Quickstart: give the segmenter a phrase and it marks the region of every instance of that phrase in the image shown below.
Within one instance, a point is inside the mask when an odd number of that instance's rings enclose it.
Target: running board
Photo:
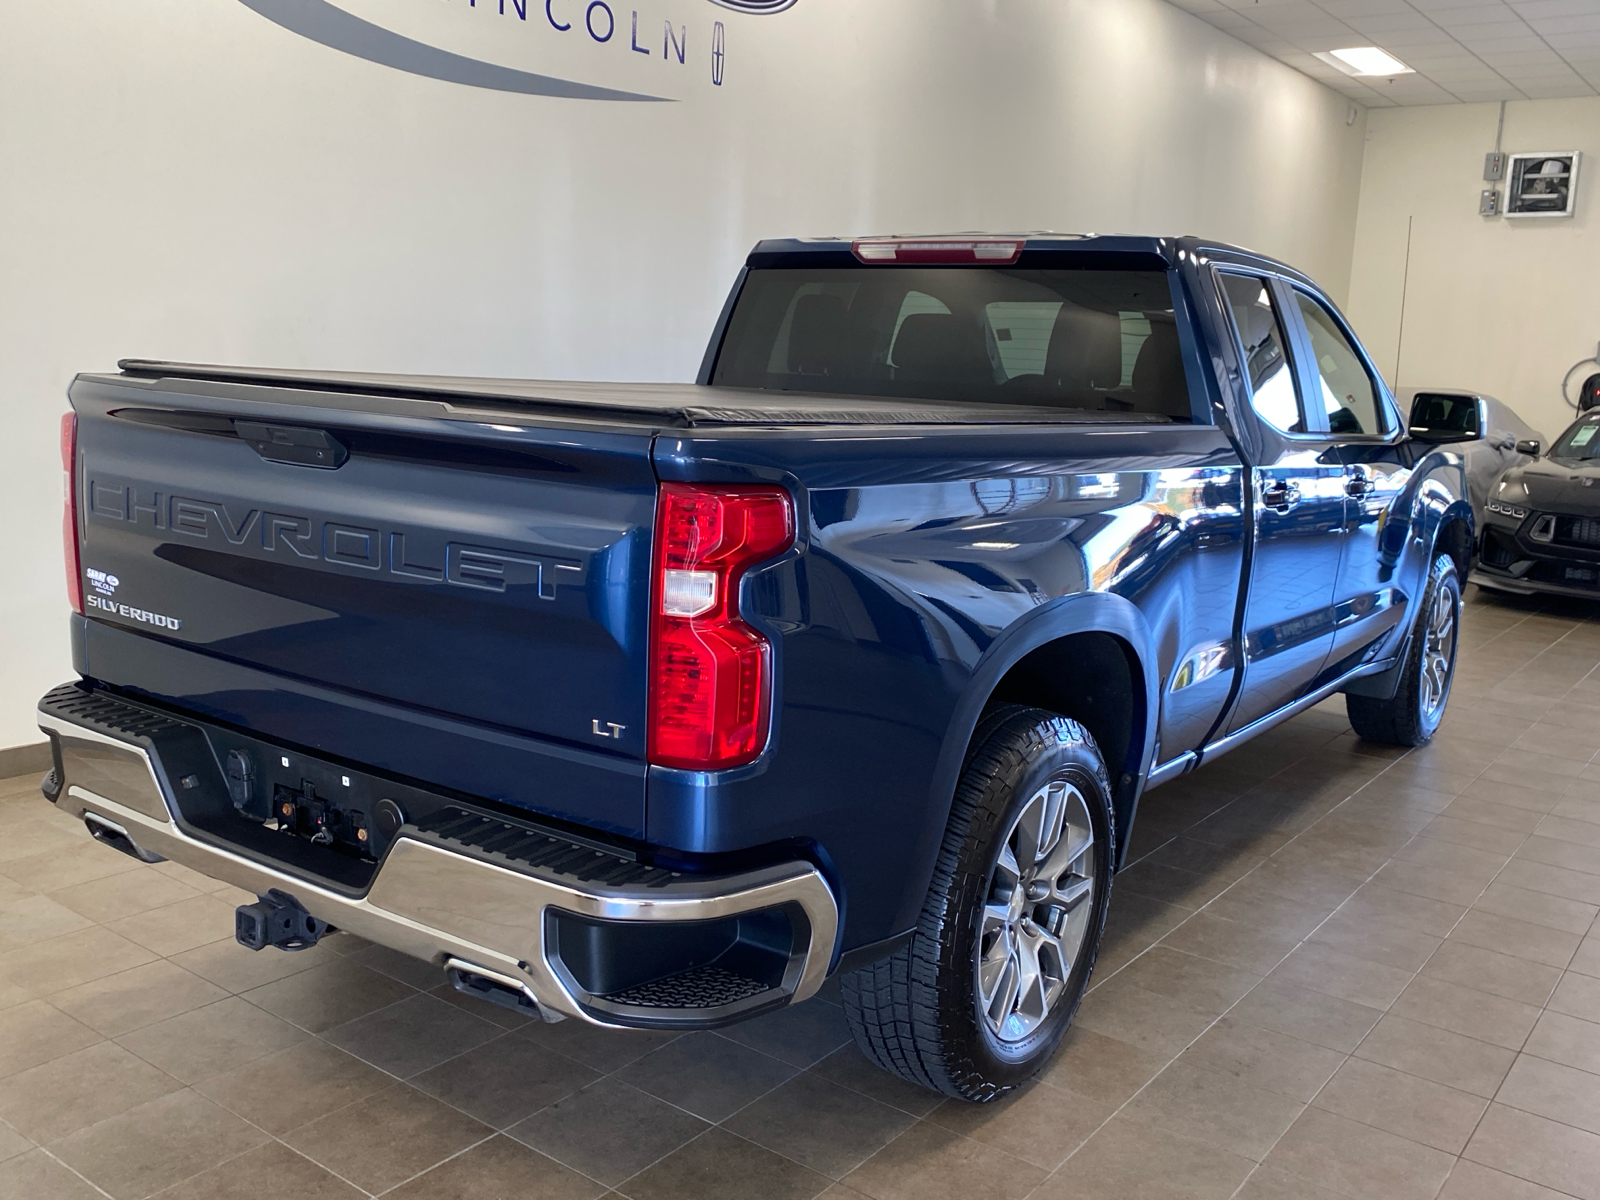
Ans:
[[[1165,763],[1151,769],[1147,776],[1145,790],[1150,789],[1185,774],[1199,763],[1200,755],[1193,751],[1188,751]]]
[[[1363,664],[1287,706],[1263,717],[1237,731],[1206,746],[1200,753],[1200,762],[1209,761],[1213,756],[1223,754],[1256,736],[1296,716],[1340,691],[1355,679],[1387,669],[1391,664],[1386,660],[1376,664]]]

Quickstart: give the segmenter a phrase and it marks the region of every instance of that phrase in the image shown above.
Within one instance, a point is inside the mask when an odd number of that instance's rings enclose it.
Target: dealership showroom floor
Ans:
[[[943,1100],[873,1069],[852,1044],[835,992],[725,1032],[670,1037],[528,1021],[449,990],[432,967],[340,934],[303,953],[249,952],[232,941],[233,906],[247,897],[172,864],[146,866],[97,844],[40,798],[33,776],[0,782],[0,1196],[31,1200],[343,1197],[707,1200],[1184,1197],[1266,1200],[1529,1200],[1600,1196],[1600,609],[1584,605],[1499,598],[1469,588],[1454,698],[1433,743],[1407,753],[1358,742],[1336,698],[1144,800],[1093,984],[1062,1050],[1039,1081],[993,1106]]]

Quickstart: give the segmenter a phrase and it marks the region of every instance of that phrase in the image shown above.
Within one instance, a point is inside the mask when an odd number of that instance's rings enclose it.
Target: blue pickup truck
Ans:
[[[1141,795],[1339,691],[1361,737],[1412,746],[1432,736],[1448,699],[1474,531],[1458,430],[1408,424],[1347,324],[1312,281],[1276,261],[1199,239],[1032,235],[762,241],[738,276],[694,385],[637,385],[297,372],[127,360],[118,374],[79,375],[62,429],[75,680],[44,696],[38,716],[56,757],[42,789],[102,842],[149,861],[166,857],[259,895],[237,915],[242,943],[296,949],[336,927],[436,964],[460,988],[539,1018],[652,1029],[716,1028],[807,999],[834,975],[859,1045],[882,1068],[959,1098],[992,1100],[1039,1070],[1059,1042],[1088,981]]]

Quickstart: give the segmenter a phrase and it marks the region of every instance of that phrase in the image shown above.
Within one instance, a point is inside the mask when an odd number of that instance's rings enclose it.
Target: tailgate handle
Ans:
[[[348,458],[348,448],[326,430],[235,420],[234,427],[239,437],[251,445],[262,458],[269,461],[328,469],[338,469]]]

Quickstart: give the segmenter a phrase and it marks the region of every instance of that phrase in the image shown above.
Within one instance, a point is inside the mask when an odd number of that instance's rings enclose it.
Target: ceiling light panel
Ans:
[[[1397,58],[1377,46],[1360,46],[1334,49],[1330,51],[1317,53],[1316,57],[1351,76],[1387,78],[1412,73],[1412,69]]]

